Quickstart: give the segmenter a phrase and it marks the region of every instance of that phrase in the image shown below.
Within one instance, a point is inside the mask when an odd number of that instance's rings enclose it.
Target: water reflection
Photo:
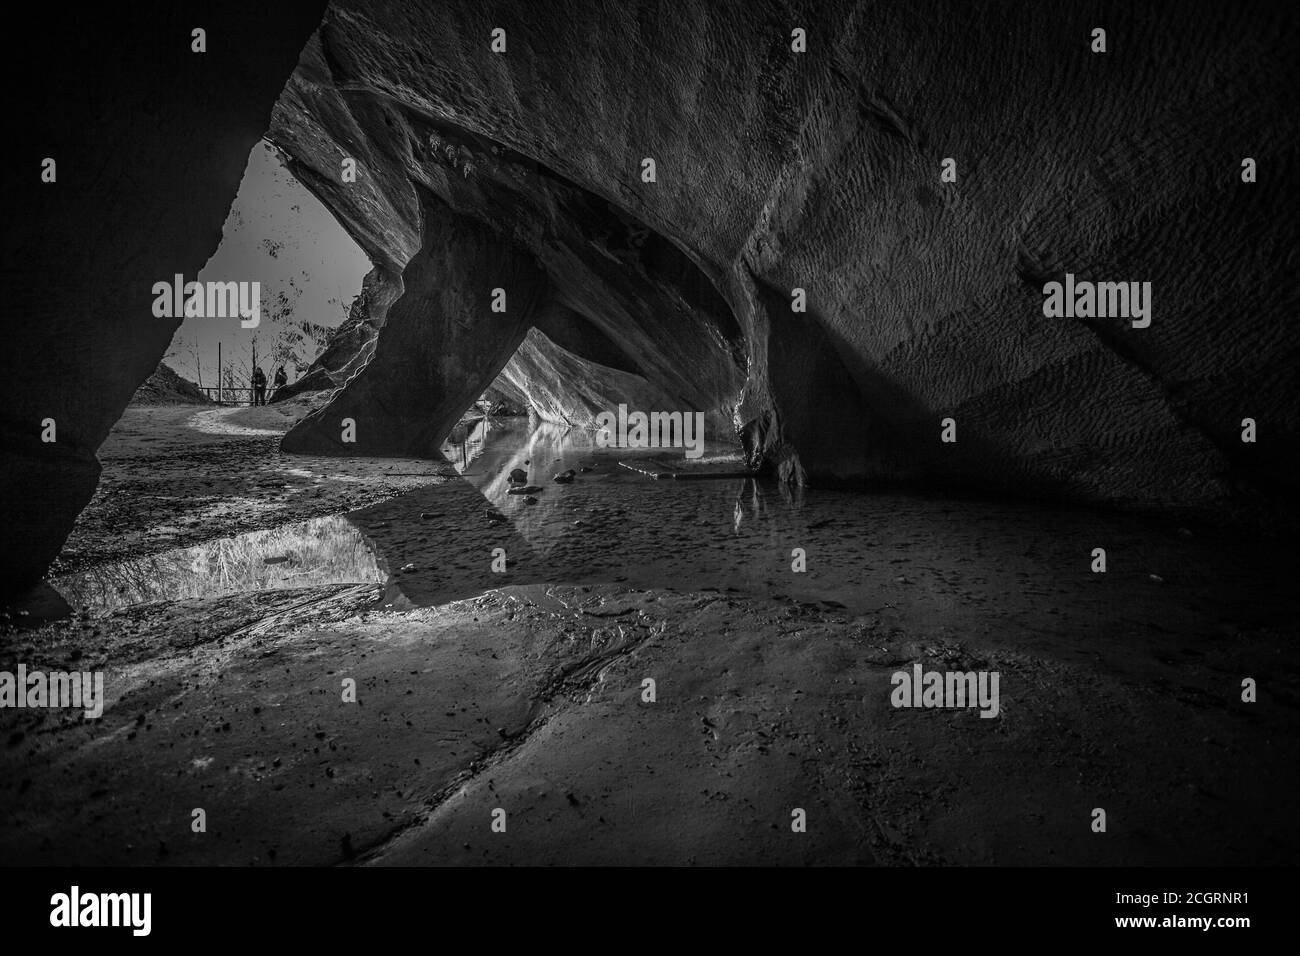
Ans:
[[[1150,606],[1153,621],[1241,620],[1259,608],[1227,604],[1212,596],[1270,578],[1273,553],[1252,543],[1246,551],[1198,532],[1195,538],[1176,535],[1158,523],[1123,516],[1045,509],[1031,504],[797,489],[769,480],[734,477],[740,451],[714,446],[698,466],[718,471],[711,480],[700,480],[664,451],[598,448],[593,432],[551,425],[531,428],[525,419],[480,419],[454,431],[443,452],[461,477],[406,492],[353,513],[241,536],[67,575],[52,582],[72,605],[109,609],[138,602],[195,598],[333,583],[389,582],[386,603],[432,607],[508,584],[623,584],[632,587],[770,595],[824,603],[862,615],[905,613],[918,630],[948,628],[960,610],[963,634],[1003,628],[1035,604],[1067,607],[1080,621],[1108,621],[1121,631],[1132,623],[1115,619],[1116,610],[1152,600],[1151,573],[1169,580],[1172,567],[1185,590],[1164,589],[1170,599]],[[1078,565],[1078,542],[1095,539],[1134,557],[1132,574],[1110,574],[1105,587],[1079,592],[1077,578],[1060,571]],[[532,504],[509,492],[508,473],[518,466],[539,489]],[[496,573],[489,558],[496,547],[508,553],[508,575]],[[675,479],[657,481],[646,476],[680,467]],[[574,482],[554,483],[556,472],[576,470]],[[802,571],[793,565],[797,548],[808,556]]]
[[[442,451],[485,502],[507,517],[513,533],[526,541],[536,554],[547,554],[561,539],[562,531],[576,519],[579,501],[584,507],[592,503],[589,492],[613,478],[634,478],[633,474],[618,468],[617,459],[638,454],[627,450],[597,449],[594,431],[522,418],[485,419],[465,430],[460,443],[449,439]],[[511,495],[510,473],[517,468],[528,474],[529,483],[543,489],[533,495],[537,504],[529,505],[523,495]],[[581,474],[579,483],[567,485],[554,483],[553,476],[561,471],[597,465],[595,472]],[[462,460],[473,464],[472,468],[461,467]]]
[[[205,598],[264,590],[311,587],[325,584],[383,582],[388,574],[359,531],[342,516],[329,516],[270,530],[254,532],[135,559],[100,566],[52,579],[50,583],[74,608],[99,611],[151,601]]]
[[[470,465],[483,454],[486,447],[487,437],[496,424],[491,418],[481,418],[473,420],[463,420],[457,423],[440,448],[441,453],[459,474],[465,474]]]

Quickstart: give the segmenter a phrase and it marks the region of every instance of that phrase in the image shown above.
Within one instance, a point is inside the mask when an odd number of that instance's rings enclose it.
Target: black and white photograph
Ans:
[[[453,888],[510,901],[530,869],[529,892],[657,894],[663,873],[714,914],[735,898],[745,929],[763,931],[766,880],[816,867],[818,894],[946,913],[1046,941],[1096,931],[1103,939],[1253,945],[1300,854],[1298,591],[1300,367],[1300,6],[1215,0],[141,0],[125,4],[36,4],[7,21],[0,382],[0,880],[4,926],[81,943],[195,939],[208,923],[290,911],[292,894],[318,894],[310,931],[331,940],[330,912],[383,890],[453,915]],[[618,887],[590,869],[639,872]]]

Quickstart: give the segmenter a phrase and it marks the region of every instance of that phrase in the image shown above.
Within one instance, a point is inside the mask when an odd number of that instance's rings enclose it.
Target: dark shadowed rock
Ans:
[[[163,362],[155,371],[133,394],[130,404],[135,405],[190,404],[211,404],[211,400],[203,390],[193,383],[179,375]]]
[[[208,35],[241,38],[189,52],[190,15],[152,3],[85,15],[71,44],[56,22],[25,31],[5,65],[12,124],[35,149],[5,154],[5,255],[14,362],[5,384],[1,524],[27,547],[5,549],[0,581],[29,585],[53,556],[98,479],[94,452],[138,385],[154,370],[179,320],[152,319],[152,282],[196,274],[215,247],[250,147],[266,129],[300,180],[329,208],[375,264],[362,299],[315,367],[338,392],[283,439],[286,452],[432,456],[466,407],[491,388],[553,421],[585,426],[613,408],[704,413],[706,437],[742,441],[748,462],[795,482],[943,484],[1073,499],[1293,518],[1297,465],[1295,217],[1281,214],[1297,170],[1295,91],[1296,10],[1196,0],[1163,17],[1114,1],[1055,7],[929,1],[864,8],[848,0],[806,6],[736,0],[691,4],[689,18],[597,0],[493,8],[471,0],[335,0],[321,17],[319,4],[205,6]],[[1152,283],[1153,323],[1044,317],[1043,285],[1070,272],[1090,280]],[[1113,40],[1110,53],[1090,53],[1090,30],[1104,22]],[[58,184],[41,184],[36,155],[59,159]],[[509,54],[493,55],[486,40],[497,25],[509,31]],[[811,38],[808,54],[789,51],[793,20]],[[339,157],[358,157],[358,181],[340,181]],[[1240,181],[1244,156],[1259,160],[1259,183]],[[1260,423],[1257,444],[1239,440],[1244,417]],[[58,443],[40,442],[43,420],[58,422]],[[356,443],[341,442],[342,419],[356,421]],[[956,159],[957,182],[939,179],[946,157]],[[656,181],[642,182],[642,158],[655,159]],[[507,311],[491,310],[496,288],[507,292]],[[949,417],[959,440],[938,440]]]
[[[152,285],[179,273],[193,280],[217,246],[251,149],[266,130],[273,105],[325,6],[321,1],[256,4],[215,0],[198,17],[186,8],[154,2],[78,10],[72,27],[64,9],[49,5],[30,11],[3,64],[10,125],[32,149],[5,150],[1,188],[6,199],[1,252],[5,265],[6,349],[20,359],[7,364],[0,399],[0,424],[5,452],[0,477],[0,522],[8,539],[24,546],[0,548],[0,589],[10,592],[39,578],[93,492],[99,473],[96,451],[136,390],[154,372],[181,318],[154,318]],[[207,53],[191,52],[191,31],[200,21],[208,36]],[[41,182],[41,158],[56,160],[57,182]],[[57,423],[57,443],[41,442],[42,420]]]
[[[489,279],[462,288],[477,341],[464,355],[466,391],[509,388],[543,418],[584,426],[615,403],[706,412],[709,437],[743,437],[750,465],[767,464],[789,480],[855,484],[867,479],[934,482],[1112,502],[1197,505],[1294,493],[1297,398],[1282,371],[1297,355],[1285,318],[1295,301],[1274,278],[1297,238],[1294,218],[1275,216],[1273,187],[1240,183],[1238,164],[1249,143],[1291,141],[1296,121],[1274,76],[1294,76],[1286,38],[1296,35],[1295,14],[1194,4],[1198,16],[1139,17],[1123,4],[1097,3],[1021,18],[984,3],[954,11],[934,1],[857,16],[851,2],[822,3],[799,14],[810,37],[834,39],[832,56],[789,52],[790,15],[779,5],[726,2],[698,6],[683,44],[678,23],[650,15],[632,32],[614,4],[578,3],[558,18],[540,9],[511,9],[509,55],[496,58],[481,40],[502,17],[468,1],[432,5],[335,3],[279,105],[272,134],[378,265],[400,272],[445,219],[423,215],[433,194],[450,210],[518,243],[543,274],[525,284],[508,329],[488,310]],[[1067,272],[1154,284],[1153,326],[1135,331],[1122,320],[1045,319],[1041,286]],[[373,411],[389,401],[366,378],[399,379],[378,354],[349,384]],[[370,179],[346,190],[332,173],[342,145],[366,153]],[[413,375],[402,384],[445,421],[458,412],[436,386]],[[1270,420],[1278,441],[1244,447],[1237,433],[1244,415]],[[1123,53],[1091,54],[1089,32],[1100,21],[1123,40]],[[291,435],[285,447],[330,451],[325,431],[317,442]],[[1276,183],[1295,173],[1295,156],[1274,156]],[[445,326],[424,318],[419,335],[441,344]],[[957,421],[958,442],[940,443],[941,419]],[[958,181],[940,181],[943,158],[956,157]],[[643,156],[656,159],[657,182],[640,181]],[[1208,85],[1198,65],[1210,61],[1221,79]],[[807,311],[792,311],[793,289],[804,289]]]
[[[269,400],[272,404],[284,401],[302,394],[336,388],[337,384],[328,372],[322,368],[314,368],[295,381],[275,390]]]

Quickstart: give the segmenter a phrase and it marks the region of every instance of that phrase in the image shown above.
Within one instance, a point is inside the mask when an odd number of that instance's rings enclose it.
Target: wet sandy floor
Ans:
[[[148,555],[250,531],[257,531],[311,518],[339,514],[425,484],[436,483],[439,464],[427,461],[297,457],[281,455],[277,449],[281,435],[314,406],[308,401],[258,407],[147,406],[128,408],[98,453],[103,468],[97,491],[79,518],[50,574],[56,576],[120,559]]]
[[[1,851],[23,860],[89,856],[100,862],[940,862],[1091,863],[1290,862],[1299,842],[1288,796],[1296,783],[1295,602],[1284,548],[1177,521],[972,499],[795,491],[756,479],[654,480],[617,462],[652,471],[672,468],[671,454],[596,449],[590,434],[504,422],[472,431],[408,491],[381,477],[383,500],[339,515],[285,522],[301,513],[273,501],[277,527],[153,552],[134,562],[100,562],[55,580],[82,617],[4,637],[3,658],[107,669],[118,698],[100,722],[51,713],[6,713]],[[889,675],[919,662],[928,667],[1002,672],[1002,714],[986,722],[970,711],[891,709]],[[213,838],[188,833],[185,814],[200,798],[239,825]],[[507,493],[506,475],[520,466],[541,489],[534,505]],[[325,462],[335,475],[392,474],[395,462]],[[815,806],[817,824],[801,843],[789,830],[789,808]],[[516,829],[492,842],[487,818],[507,804]],[[337,688],[341,674],[358,679],[363,707],[341,704]],[[65,816],[94,824],[94,838],[69,843]],[[712,448],[703,470],[734,471],[730,449]],[[1260,680],[1259,703],[1240,702],[1242,677]],[[1093,807],[1108,807],[1110,832],[1090,832]],[[288,459],[265,467],[314,469],[316,460]],[[551,482],[553,473],[586,467],[571,485]],[[640,697],[646,675],[660,686],[654,705]],[[1108,572],[1091,572],[1095,547],[1106,548]],[[495,548],[506,550],[507,572],[492,571]],[[804,549],[806,572],[792,571],[794,549]]]

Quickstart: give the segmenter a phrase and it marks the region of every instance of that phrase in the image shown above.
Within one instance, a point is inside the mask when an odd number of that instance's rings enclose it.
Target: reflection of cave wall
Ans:
[[[3,65],[9,128],[19,136],[3,153],[3,250],[6,365],[0,384],[0,426],[4,447],[0,481],[0,521],[6,545],[0,552],[0,589],[10,591],[35,581],[55,555],[96,485],[99,469],[95,453],[136,389],[156,368],[180,320],[152,317],[152,285],[180,273],[192,280],[214,252],[251,149],[266,130],[273,104],[323,9],[323,2],[251,4],[214,1],[197,10],[146,1],[77,9],[74,19],[56,5],[25,9],[21,28],[11,29]],[[56,160],[57,182],[41,183],[41,162],[46,156]],[[191,52],[191,29],[207,30],[207,53]],[[55,421],[57,442],[42,442],[42,420]]]

